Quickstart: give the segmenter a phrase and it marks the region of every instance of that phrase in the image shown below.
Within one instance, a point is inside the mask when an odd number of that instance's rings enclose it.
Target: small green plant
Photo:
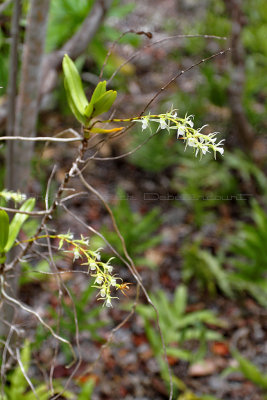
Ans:
[[[227,167],[232,175],[236,175],[236,180],[239,185],[239,191],[243,186],[248,187],[255,187],[255,191],[256,190],[266,198],[267,194],[267,178],[263,171],[244,153],[240,150],[236,150],[233,152],[229,152],[224,156],[224,161]],[[228,175],[226,179],[229,179]],[[220,183],[223,184],[223,182]]]
[[[248,380],[258,387],[263,393],[263,399],[266,400],[267,398],[267,374],[262,372],[256,365],[240,354],[238,350],[232,348],[232,354],[238,364],[236,367],[231,367],[226,369],[223,373],[224,376],[229,374],[229,373],[238,371]]]
[[[267,304],[267,281],[266,277],[267,269],[266,247],[267,237],[267,218],[265,213],[262,209],[256,202],[252,202],[252,217],[255,224],[240,223],[238,232],[230,239],[231,243],[230,247],[227,252],[231,251],[231,257],[225,254],[225,250],[215,257],[206,250],[201,250],[199,242],[189,245],[184,246],[183,251],[184,256],[183,269],[183,279],[187,282],[194,279],[202,290],[207,290],[211,293],[215,293],[217,286],[228,297],[233,297],[234,294],[239,294],[245,291],[257,300],[264,308]],[[222,266],[224,263],[230,264],[234,271],[229,270],[225,271]]]
[[[244,210],[250,197],[251,187],[255,188],[260,194],[266,197],[267,180],[265,174],[254,164],[250,158],[240,151],[227,152],[221,162],[217,163],[205,157],[200,162],[200,168],[195,168],[193,159],[182,154],[179,157],[179,163],[174,174],[172,181],[172,189],[178,192],[180,197],[183,201],[194,214],[194,223],[199,227],[207,223],[207,219],[215,223],[215,216],[213,211],[217,209],[219,205],[238,200],[239,210]]]
[[[184,260],[183,263],[183,278],[185,282],[189,282],[190,280],[194,279],[202,290],[208,290],[210,294],[214,295],[218,287],[226,296],[231,297],[233,296],[233,291],[231,286],[231,282],[228,274],[224,270],[219,259],[218,260],[219,254],[216,258],[209,252],[205,250],[200,250],[200,242],[196,242],[191,245],[186,245],[183,249]]]
[[[205,356],[207,343],[214,340],[222,340],[221,334],[214,330],[207,327],[206,324],[216,326],[222,326],[222,322],[215,316],[214,312],[207,310],[195,311],[186,313],[186,309],[188,300],[188,295],[186,286],[180,285],[175,292],[171,302],[163,291],[159,291],[155,294],[150,296],[153,302],[158,311],[159,317],[159,322],[165,342],[167,355],[177,359],[185,360],[191,362],[201,359]],[[163,379],[168,380],[166,365],[162,358],[162,346],[159,334],[153,323],[156,317],[154,309],[149,305],[138,305],[137,312],[144,318],[145,330],[155,356],[159,363]],[[197,341],[198,345],[195,351],[186,349],[186,345],[191,341]]]
[[[233,255],[230,260],[236,271],[230,274],[232,283],[238,290],[246,290],[264,306],[267,306],[267,256],[266,252],[267,234],[267,218],[266,213],[254,200],[252,203],[252,217],[255,225],[243,223],[241,223],[239,230],[232,240],[231,250]]]
[[[238,369],[244,376],[246,378],[258,386],[263,390],[266,395],[267,393],[267,374],[262,372],[251,362],[247,359],[242,356],[237,350],[233,350],[232,352],[235,358],[238,362]]]
[[[235,260],[234,263],[240,276],[255,281],[259,281],[263,279],[267,271],[267,255],[266,251],[267,235],[267,216],[264,210],[254,200],[252,203],[252,208],[251,212],[254,225],[251,224],[241,223],[239,228],[239,232],[233,237],[231,249],[235,256],[239,256],[239,259]]]
[[[194,222],[198,228],[213,218],[215,214],[211,212],[221,204],[229,199],[231,200],[238,192],[238,183],[232,172],[226,163],[226,158],[219,164],[209,158],[205,158],[200,161],[200,168],[195,168],[193,159],[184,155],[179,158],[179,163],[175,171],[172,181],[172,189],[178,192],[180,197],[185,204],[194,213]],[[208,175],[210,179],[206,179]]]

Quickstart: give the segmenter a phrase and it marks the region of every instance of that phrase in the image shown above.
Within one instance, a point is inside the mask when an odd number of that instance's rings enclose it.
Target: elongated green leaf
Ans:
[[[227,296],[231,297],[234,295],[233,294],[230,283],[226,274],[222,268],[220,264],[216,258],[212,256],[209,252],[205,251],[199,251],[199,254],[202,260],[204,261],[211,272],[216,279],[217,283],[220,288]]]
[[[91,98],[90,103],[92,103],[92,106],[106,91],[106,81],[101,81],[103,82],[99,82],[95,89]]]
[[[91,400],[93,391],[94,389],[95,383],[93,379],[89,379],[82,387],[82,389],[79,395],[77,400]]]
[[[78,72],[76,67],[74,63],[66,53],[63,59],[63,70],[65,78],[65,86],[71,99],[73,104],[69,106],[73,107],[74,103],[75,107],[81,115],[84,115],[84,111],[88,104],[88,102],[83,89],[81,80]]]
[[[237,361],[238,361],[240,370],[245,377],[254,383],[258,385],[264,389],[267,390],[267,375],[263,373],[252,363],[241,355],[237,350],[233,350],[233,354]]]
[[[86,105],[85,111],[84,113],[88,120],[91,116],[93,111],[93,105],[91,101],[87,106]]]
[[[174,296],[174,304],[175,310],[177,314],[177,318],[178,318],[184,314],[186,310],[187,300],[187,289],[185,285],[180,285],[179,288],[176,289]]]
[[[186,360],[187,361],[191,361],[192,357],[192,355],[190,351],[181,349],[179,348],[168,347],[166,350],[167,351],[167,355],[170,356],[174,357],[178,359]]]
[[[78,121],[85,125],[87,124],[87,118],[83,115],[81,114],[73,101],[70,91],[66,82],[66,80],[64,80],[64,84],[67,98],[68,103],[71,110],[74,115]],[[86,108],[85,109],[86,111]]]
[[[9,230],[9,219],[8,215],[4,210],[0,210],[0,253],[2,253],[4,251],[6,244],[8,240]]]
[[[13,218],[9,226],[9,235],[7,243],[5,247],[4,251],[7,252],[11,249],[24,222],[28,219],[29,215],[17,213]],[[20,208],[21,211],[25,211],[28,212],[32,211],[35,205],[35,199],[33,198],[29,198]]]
[[[112,90],[105,92],[93,105],[94,109],[92,116],[93,117],[97,116],[103,113],[108,111],[111,107],[115,100],[117,96],[117,92]]]

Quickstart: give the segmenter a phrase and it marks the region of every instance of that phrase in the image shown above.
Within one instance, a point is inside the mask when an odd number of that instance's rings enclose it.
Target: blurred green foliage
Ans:
[[[50,52],[61,47],[66,41],[72,37],[82,24],[85,18],[86,18],[95,2],[95,0],[61,0],[63,1],[51,0],[50,10],[47,35],[46,46],[46,51]]]
[[[53,0],[51,4],[46,45],[47,52],[60,48],[65,42],[71,38],[80,27],[96,2],[95,0],[64,0],[60,2]],[[120,35],[120,31],[108,23],[109,18],[113,19],[121,19],[126,17],[135,7],[134,2],[123,5],[121,0],[113,0],[110,8],[107,13],[106,21],[99,28],[88,47],[88,55],[93,59],[96,64],[98,69],[97,73],[101,70],[107,53],[107,43],[117,40]],[[113,54],[111,56],[105,69],[105,75],[109,77],[120,64],[121,60]],[[121,43],[129,43],[135,46],[140,42],[139,38],[133,35],[127,35],[122,39]],[[83,61],[86,59],[82,57]]]
[[[132,211],[130,203],[126,196],[126,194],[121,188],[117,192],[118,201],[116,206],[112,207],[112,211],[119,229],[124,239],[127,251],[137,265],[143,265],[151,267],[155,267],[155,264],[149,260],[144,255],[145,251],[154,247],[161,242],[161,236],[156,233],[161,224],[160,212],[158,208],[155,208],[143,215],[138,212]],[[122,255],[124,255],[122,243],[116,232],[106,227],[103,227],[100,232],[115,249]],[[90,240],[93,247],[106,247],[105,243],[99,236],[95,236]],[[104,260],[109,257],[111,253],[107,253],[102,252],[102,259]],[[116,262],[121,263],[120,259],[116,258]]]
[[[253,224],[241,223],[237,232],[233,237],[231,241],[232,245],[230,249],[234,256],[230,258],[230,262],[236,271],[231,274],[231,282],[238,290],[245,290],[251,294],[258,302],[264,306],[267,306],[267,255],[266,251],[267,235],[267,216],[265,211],[253,200],[251,214],[252,214]]]
[[[261,127],[261,124],[265,121],[267,110],[267,104],[266,100],[267,96],[267,77],[266,73],[267,67],[267,42],[261,38],[267,37],[267,5],[265,0],[255,0],[252,8],[250,0],[246,0],[244,3],[244,8],[247,18],[247,22],[242,33],[244,45],[247,51],[246,64],[246,82],[244,94],[244,104],[251,122],[255,125]]]
[[[133,164],[144,170],[155,173],[161,172],[165,169],[178,163],[179,161],[179,144],[181,147],[181,143],[178,143],[175,137],[164,132],[160,132],[156,135],[150,138],[151,134],[148,132],[140,132],[140,128],[138,125],[138,129],[133,133],[130,148],[135,148],[141,144],[146,141],[146,143],[130,156],[129,160]],[[153,125],[151,122],[152,130],[153,132]]]
[[[172,300],[169,300],[166,294],[160,290],[151,295],[151,299],[157,310],[159,315],[159,323],[166,346],[167,355],[179,360],[180,359],[189,362],[194,362],[201,359],[205,356],[207,348],[208,341],[222,340],[221,334],[214,329],[207,327],[210,325],[219,327],[223,325],[222,321],[217,318],[213,311],[208,310],[204,310],[188,312],[186,310],[188,303],[188,291],[185,285],[180,285],[175,292]],[[161,339],[155,323],[156,315],[154,308],[150,305],[137,305],[137,312],[143,317],[146,334],[154,354],[158,361],[163,379],[168,381],[168,373],[167,366],[163,358],[163,352]],[[198,342],[196,350],[187,346],[190,341]]]
[[[263,306],[267,307],[267,261],[266,254],[267,232],[267,216],[263,209],[254,201],[251,210],[253,224],[244,223],[240,223],[236,233],[228,241],[228,246],[218,252],[215,257],[209,251],[201,249],[200,245],[200,241],[192,244],[188,244],[183,247],[183,279],[187,282],[193,279],[203,291],[207,290],[213,295],[216,291],[217,286],[228,297],[233,297],[233,294],[239,294],[247,293],[253,297]],[[228,270],[223,270],[223,264],[228,265]]]
[[[238,361],[238,365],[237,369],[242,373],[245,378],[252,382],[263,390],[263,391],[267,396],[267,374],[262,372],[251,362],[240,354],[237,350],[233,350],[232,352],[234,357]],[[265,399],[267,398],[266,396]]]
[[[172,184],[172,188],[180,194],[188,208],[193,212],[194,218],[194,222],[198,228],[217,217],[214,213],[218,206],[227,202],[237,203],[240,211],[248,206],[248,201],[252,195],[252,190],[260,194],[267,199],[267,177],[255,164],[252,160],[239,150],[234,152],[226,152],[222,160],[216,161],[211,158],[206,157],[199,161],[199,166],[196,167],[194,158],[186,155],[180,157],[178,166],[175,170],[175,175]]]
[[[215,258],[209,251],[201,250],[199,241],[192,244],[184,246],[183,253],[184,257],[183,262],[183,280],[187,283],[193,279],[204,293],[207,290],[213,296],[217,291],[217,287],[220,288],[221,292],[228,297],[233,297],[233,292],[229,278],[229,277],[222,267],[218,253]]]
[[[235,268],[239,271],[239,275],[244,277],[244,279],[250,279],[256,281],[261,281],[264,277],[267,271],[267,254],[266,250],[267,236],[267,216],[265,211],[254,201],[252,204],[252,216],[254,225],[251,224],[241,223],[237,234],[233,236],[233,244],[231,249],[235,256],[241,258],[241,259],[234,261]]]
[[[245,22],[242,33],[242,39],[246,53],[245,64],[245,71],[246,75],[243,98],[243,102],[248,118],[253,125],[261,130],[264,122],[267,109],[267,77],[265,72],[267,67],[267,45],[265,40],[263,40],[267,33],[267,6],[265,0],[255,0],[252,8],[250,0],[246,0],[242,2],[242,7],[245,17]],[[227,105],[227,100],[226,91],[229,84],[229,77],[227,72],[222,69],[209,64],[205,64],[200,67],[202,75],[202,80],[196,91],[198,99],[209,99],[210,103],[219,106],[223,106]],[[206,5],[205,11],[202,18],[197,23],[199,34],[206,34],[230,37],[231,33],[231,22],[227,13],[223,0],[209,0]],[[205,51],[207,42],[203,39],[196,40],[191,39],[185,42],[185,49],[188,54],[199,54],[200,51]],[[207,96],[201,96],[206,91]]]
[[[8,60],[9,54],[9,44],[8,39],[4,33],[2,28],[0,26],[0,71],[1,83],[0,96],[4,94],[6,91],[8,81],[8,77],[9,59]]]

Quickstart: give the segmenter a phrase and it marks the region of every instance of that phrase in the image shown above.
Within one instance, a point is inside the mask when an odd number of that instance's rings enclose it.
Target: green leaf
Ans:
[[[233,294],[230,283],[226,274],[222,268],[220,264],[216,258],[212,256],[209,252],[205,251],[201,251],[199,252],[200,256],[206,264],[209,269],[214,277],[215,277],[218,285],[224,294],[225,293],[228,297],[232,298]]]
[[[4,251],[7,252],[11,249],[24,222],[28,219],[29,215],[17,213],[12,220],[9,226],[9,236]],[[26,200],[24,204],[20,207],[20,211],[24,211],[28,212],[32,211],[35,205],[35,199],[33,198],[28,198],[30,199]]]
[[[70,108],[75,117],[78,121],[84,125],[87,125],[87,121],[88,122],[86,117],[80,113],[73,100],[68,87],[68,86],[65,79],[64,81],[64,85],[66,93],[67,100]],[[88,106],[84,109],[86,110],[86,109]]]
[[[81,79],[77,69],[74,63],[67,54],[64,55],[62,66],[63,66],[63,70],[65,81],[64,81],[69,103],[72,110],[74,109],[82,116],[84,116],[85,109],[89,105],[83,89]],[[76,119],[77,117],[75,113]]]
[[[113,6],[108,13],[108,15],[117,18],[124,18],[136,8],[136,4],[133,2],[131,2],[131,3],[123,5]]]
[[[84,113],[87,118],[89,119],[91,117],[93,110],[93,105],[91,102],[86,106],[85,111]]]
[[[190,362],[192,359],[192,354],[189,350],[185,350],[175,347],[177,348],[171,347],[169,347],[166,349],[168,357],[169,356],[171,356],[175,358],[184,360]]]
[[[9,219],[8,215],[5,210],[0,210],[0,253],[4,252],[5,247],[8,240],[9,232]]]
[[[99,82],[95,89],[91,98],[90,104],[91,102],[92,104],[93,105],[106,91],[106,81],[101,81],[103,82]]]
[[[187,301],[187,289],[185,285],[180,285],[176,290],[174,296],[174,306],[177,313],[177,318],[181,316],[185,313],[186,309]]]
[[[92,116],[93,117],[97,116],[108,111],[111,107],[115,100],[117,96],[117,92],[112,90],[109,90],[100,97],[94,104],[94,110]]]
[[[238,361],[240,370],[245,377],[249,380],[258,385],[262,388],[266,390],[267,390],[267,375],[262,373],[255,365],[241,355],[237,350],[233,350],[233,354],[237,361]]]
[[[82,387],[82,389],[79,395],[78,396],[77,400],[91,400],[95,384],[95,383],[93,379],[89,379],[89,381],[85,383]]]

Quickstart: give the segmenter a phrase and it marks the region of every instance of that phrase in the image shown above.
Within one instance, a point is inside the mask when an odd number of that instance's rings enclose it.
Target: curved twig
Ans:
[[[152,47],[173,39],[184,38],[199,38],[210,39],[227,40],[227,38],[225,37],[216,36],[212,35],[202,35],[198,34],[194,35],[182,35],[179,34],[171,36],[160,39],[155,42],[151,43],[139,50],[138,50],[133,54],[115,70],[111,77],[108,79],[107,84],[109,84],[121,69],[127,64],[139,55],[145,50]],[[122,34],[121,37],[117,40],[120,40],[123,36]],[[129,31],[125,33],[129,33],[132,31]]]

